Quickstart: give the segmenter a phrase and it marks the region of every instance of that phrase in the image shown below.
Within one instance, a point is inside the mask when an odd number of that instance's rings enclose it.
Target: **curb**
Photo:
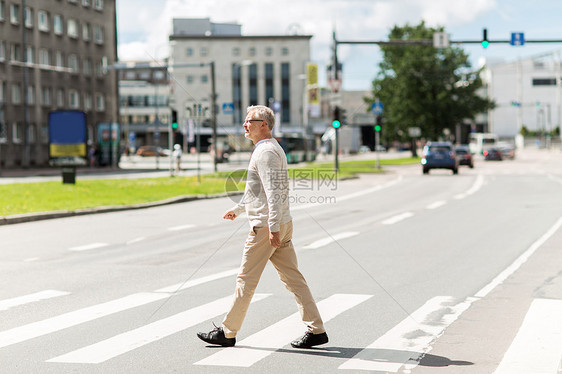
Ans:
[[[0,217],[0,226],[21,223],[37,221],[58,218],[78,216],[92,214],[116,212],[120,211],[142,209],[192,201],[219,198],[231,196],[242,195],[243,191],[236,192],[206,195],[188,195],[180,196],[158,201],[131,205],[105,206],[93,208],[80,209],[72,211],[54,211],[30,213],[7,216]]]

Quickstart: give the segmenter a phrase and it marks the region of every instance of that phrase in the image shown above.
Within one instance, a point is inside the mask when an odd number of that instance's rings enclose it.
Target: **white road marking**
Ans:
[[[536,250],[542,246],[562,225],[562,218],[561,216],[551,228],[536,241],[520,256],[507,268],[503,271],[487,285],[475,294],[475,297],[482,298],[492,291],[495,287],[502,283],[533,255]]]
[[[231,305],[232,301],[232,296],[228,296],[217,300],[188,310],[124,333],[115,336],[100,342],[48,360],[47,362],[96,364],[101,363],[145,345],[161,339],[227,312]],[[269,294],[255,294],[252,299],[252,303],[263,299],[271,295]]]
[[[40,259],[40,257],[32,257],[34,258],[29,258],[22,260],[25,262],[32,262],[36,261]]]
[[[531,373],[536,374],[552,374],[558,372],[561,358],[562,346],[562,325],[561,321],[562,311],[562,300],[534,299],[516,336],[494,374]]]
[[[146,239],[146,237],[140,237],[133,239],[126,242],[126,245],[131,245],[137,243]]]
[[[327,245],[335,241],[346,238],[358,235],[360,233],[358,232],[343,232],[333,235],[333,236],[322,239],[316,241],[303,247],[305,249],[316,249]]]
[[[403,178],[403,176],[399,176],[399,177],[393,180],[386,183],[369,188],[353,193],[338,197],[335,198],[337,203],[351,199],[363,196],[367,194],[373,193],[392,186],[400,182]],[[296,211],[318,206],[325,205],[322,203],[310,203],[308,204],[296,205],[295,207],[291,206],[291,211]]]
[[[168,228],[168,231],[178,231],[188,229],[195,227],[195,225],[191,224],[185,224],[187,225],[183,225],[171,227]]]
[[[454,196],[455,199],[462,199],[475,193],[481,188],[483,184],[484,178],[482,174],[478,174],[476,180],[471,188],[465,192]]]
[[[14,328],[0,332],[0,348],[8,346],[35,338],[100,318],[109,315],[146,304],[169,297],[169,294],[153,293],[138,293],[108,302],[96,305],[60,315],[55,317]]]
[[[446,204],[446,201],[437,201],[427,206],[426,209],[430,209],[430,210],[439,208],[440,207]]]
[[[298,312],[284,319],[237,343],[237,346],[231,349],[224,349],[206,358],[195,363],[194,365],[231,366],[240,367],[249,367],[286,345],[303,334],[305,329],[302,324],[301,318]],[[320,301],[317,305],[325,323],[334,318],[343,312],[350,309],[372,297],[372,295],[335,294],[324,300]]]
[[[423,354],[430,350],[432,344],[443,332],[447,327],[459,317],[461,313],[465,311],[475,299],[468,299],[455,305],[453,297],[439,296],[433,298],[381,337],[340,366],[339,369],[358,370],[366,370],[376,372],[398,372],[402,366],[407,365],[406,370],[411,370],[419,363],[418,361]]]
[[[236,273],[234,269],[227,271],[196,279],[177,285],[166,287],[150,293],[139,293],[126,296],[122,298],[70,312],[51,318],[45,320],[32,323],[0,332],[0,348],[8,346],[38,337],[99,318],[147,304],[170,297],[174,292],[217,279],[231,275]]]
[[[105,247],[109,245],[108,243],[93,243],[85,245],[69,248],[69,250],[74,251],[83,251],[95,249]]]
[[[382,224],[388,225],[395,224],[401,221],[411,217],[415,215],[414,214],[413,212],[405,212],[403,213],[402,213],[382,221]]]
[[[69,295],[69,292],[53,290],[47,290],[39,292],[4,300],[0,300],[0,310],[7,310],[13,307],[35,302],[52,298],[62,296]]]
[[[199,278],[187,281],[183,283],[180,283],[162,288],[153,292],[164,293],[175,293],[181,290],[185,289],[201,284],[234,275],[238,274],[239,268],[234,268],[236,269],[231,269]]]

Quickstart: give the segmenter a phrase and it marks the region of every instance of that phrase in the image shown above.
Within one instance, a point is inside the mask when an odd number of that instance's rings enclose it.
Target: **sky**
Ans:
[[[562,1],[554,0],[318,0],[117,0],[118,46],[119,60],[150,60],[166,57],[168,53],[168,37],[172,28],[172,18],[209,18],[216,23],[241,23],[243,35],[282,35],[294,33],[313,36],[311,40],[311,62],[319,64],[320,84],[326,84],[325,69],[331,58],[332,33],[335,29],[337,39],[341,41],[376,41],[387,40],[392,26],[418,25],[423,19],[428,27],[444,27],[451,40],[481,40],[484,27],[488,30],[488,40],[508,40],[512,32],[524,32],[526,40],[562,39],[562,23],[559,18],[562,13]],[[343,90],[369,90],[373,79],[378,72],[382,56],[377,45],[339,45],[338,56],[343,65]],[[467,53],[473,66],[478,67],[485,61],[510,61],[547,54],[562,50],[562,43],[529,43],[518,47],[507,44],[491,44],[486,50],[478,44],[464,44],[460,45]]]

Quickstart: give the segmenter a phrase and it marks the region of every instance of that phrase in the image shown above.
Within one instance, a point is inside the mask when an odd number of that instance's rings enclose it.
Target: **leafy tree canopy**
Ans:
[[[476,115],[492,108],[495,104],[486,98],[479,72],[473,70],[467,55],[461,48],[453,47],[437,49],[430,45],[415,44],[405,45],[382,45],[383,60],[380,64],[380,71],[373,82],[371,98],[364,98],[370,105],[377,97],[384,105],[384,118],[383,137],[385,142],[395,140],[408,141],[408,127],[420,127],[423,137],[429,140],[436,140],[443,135],[443,129],[450,129],[452,134],[456,125],[467,120],[473,120]],[[423,20],[418,26],[406,25],[402,27],[394,26],[389,35],[389,41],[424,40],[432,40],[434,32],[445,32],[443,27],[427,28]]]

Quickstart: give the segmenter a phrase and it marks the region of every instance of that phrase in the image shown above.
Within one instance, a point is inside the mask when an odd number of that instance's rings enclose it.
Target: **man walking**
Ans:
[[[250,139],[255,145],[249,164],[245,193],[240,203],[224,214],[223,218],[233,220],[245,210],[247,214],[251,228],[245,244],[241,266],[237,278],[233,303],[230,310],[226,315],[221,325],[208,333],[197,333],[198,337],[208,343],[227,347],[235,345],[237,333],[240,329],[262,273],[268,260],[272,262],[286,288],[294,294],[303,321],[307,327],[305,335],[290,344],[296,348],[308,348],[329,342],[321,317],[306,281],[298,269],[296,254],[292,242],[292,219],[289,208],[289,187],[286,155],[281,147],[271,134],[275,121],[274,113],[270,108],[263,106],[249,106],[244,124],[245,137]]]

